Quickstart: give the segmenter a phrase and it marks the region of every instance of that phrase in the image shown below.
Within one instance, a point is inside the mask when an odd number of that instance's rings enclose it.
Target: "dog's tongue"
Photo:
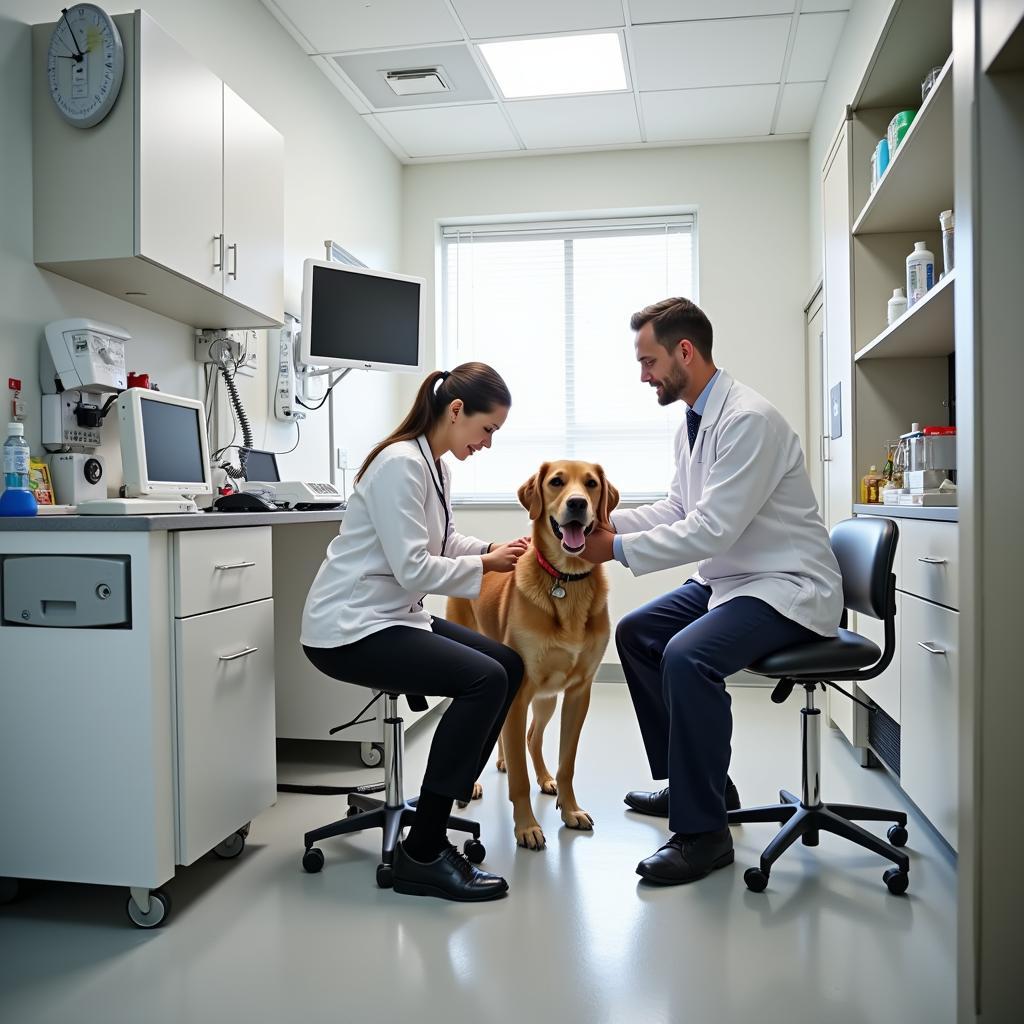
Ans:
[[[577,550],[583,547],[585,542],[583,526],[577,523],[571,523],[561,527],[562,534],[563,546],[573,550]]]

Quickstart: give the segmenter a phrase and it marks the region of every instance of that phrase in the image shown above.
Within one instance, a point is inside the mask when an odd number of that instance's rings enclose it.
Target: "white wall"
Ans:
[[[768,397],[803,436],[805,428],[805,386],[802,309],[807,290],[808,159],[806,142],[687,147],[415,165],[405,168],[403,187],[403,265],[408,272],[427,277],[433,290],[438,222],[453,217],[560,213],[696,205],[698,213],[700,303],[714,324],[716,361]],[[636,578],[617,564],[610,566],[613,619],[685,580],[686,569]],[[524,510],[503,511],[458,511],[459,530],[492,540],[524,534],[529,524]],[[634,310],[622,311],[622,346],[633,344],[627,320]],[[640,386],[637,379],[623,382],[624,387]],[[613,649],[605,661],[617,660]],[[666,297],[652,293],[651,302]],[[433,309],[428,322],[433,334]]]
[[[145,10],[189,51],[206,64],[284,135],[286,151],[285,188],[285,310],[299,314],[302,259],[323,256],[323,239],[333,237],[369,264],[399,270],[402,166],[350,108],[258,0],[147,0]],[[29,0],[0,0],[0,170],[0,377],[19,376],[25,385],[27,435],[34,454],[39,452],[38,347],[44,324],[52,320],[79,314],[121,326],[130,331],[129,369],[149,371],[164,391],[198,397],[202,374],[192,359],[192,328],[36,268],[32,261],[32,191],[30,23],[54,21],[60,8]],[[335,391],[340,443],[358,454],[390,427],[394,419],[393,382],[382,374],[354,385],[351,376]],[[260,368],[256,378],[239,378],[240,392],[254,427],[255,445],[283,451],[294,443],[294,425],[268,421],[266,332],[260,332]],[[300,450],[280,460],[285,474],[317,479],[328,478],[327,408],[305,420]],[[116,426],[106,425],[104,449],[119,478]],[[131,11],[136,3],[104,3],[110,14]]]
[[[809,211],[809,234],[810,274],[807,284],[808,290],[820,280],[822,271],[821,171],[826,154],[844,116],[845,107],[852,101],[894,0],[854,0],[845,25],[819,105],[810,137],[808,149]],[[870,167],[863,171],[866,180],[870,173]]]

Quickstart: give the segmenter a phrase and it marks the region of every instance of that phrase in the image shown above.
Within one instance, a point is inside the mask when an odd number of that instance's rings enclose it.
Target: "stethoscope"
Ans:
[[[445,524],[440,555],[444,556],[450,525],[450,515],[444,491],[443,480],[439,466],[431,467],[431,461],[424,452],[419,437],[416,442],[422,456],[428,467],[430,478],[443,510]],[[435,479],[435,468],[438,472]]]

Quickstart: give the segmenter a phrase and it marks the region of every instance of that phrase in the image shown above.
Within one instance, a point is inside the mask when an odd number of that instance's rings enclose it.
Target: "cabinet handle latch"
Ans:
[[[233,654],[227,655],[219,655],[219,661],[232,661],[255,653],[260,649],[257,647],[250,647]]]
[[[213,265],[213,269],[217,270],[221,270],[223,266],[224,252],[224,234],[219,234],[212,237],[214,242],[217,247],[216,252],[216,259]]]
[[[946,559],[927,556],[918,557],[918,561],[925,564],[936,565],[942,565],[947,564],[948,560]]]
[[[215,569],[218,571],[222,571],[240,569],[248,567],[253,567],[257,564],[253,561],[242,561],[237,563],[219,564],[215,565]]]
[[[943,649],[923,641],[918,641],[917,645],[930,654],[939,655],[945,655],[947,652]]]

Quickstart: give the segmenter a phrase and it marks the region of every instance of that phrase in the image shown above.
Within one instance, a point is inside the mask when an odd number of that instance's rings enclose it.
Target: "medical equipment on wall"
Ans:
[[[299,324],[294,317],[286,313],[284,317],[284,324],[278,332],[277,363],[277,371],[273,386],[273,408],[275,417],[279,420],[289,422],[296,418],[296,371],[295,360],[296,344]]]
[[[93,451],[101,442],[100,430],[111,396],[125,389],[127,382],[124,344],[131,337],[124,329],[83,318],[70,318],[46,324],[40,349],[41,439],[44,449],[57,454],[51,460],[51,472],[57,501],[61,504],[76,504],[81,501],[106,497],[105,459]]]
[[[333,484],[321,482],[281,481],[275,454],[267,451],[251,450],[246,454],[247,480],[240,486],[243,493],[255,494],[268,503],[281,507],[299,511],[336,508],[344,504],[342,495]]]

